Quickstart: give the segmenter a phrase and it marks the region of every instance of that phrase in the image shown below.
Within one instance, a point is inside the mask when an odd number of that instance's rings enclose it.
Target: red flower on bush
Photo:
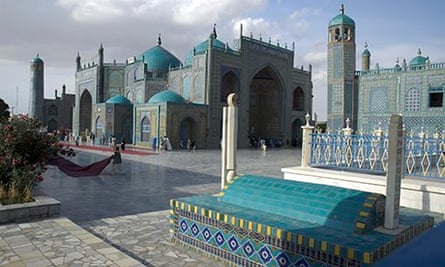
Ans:
[[[41,182],[43,179],[42,173],[46,170],[45,163],[49,156],[56,154],[64,150],[55,136],[40,132],[41,123],[38,121],[23,115],[11,117],[9,121],[3,123],[0,128],[0,194],[0,202],[5,203],[9,203],[29,201],[33,187],[37,182]],[[13,191],[15,195],[10,199]]]

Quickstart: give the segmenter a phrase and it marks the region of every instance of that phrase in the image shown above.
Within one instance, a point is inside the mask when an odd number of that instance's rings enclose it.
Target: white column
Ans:
[[[312,134],[314,127],[310,125],[310,115],[307,113],[305,116],[306,121],[306,125],[302,126],[302,152],[301,163],[301,167],[310,167],[311,151],[311,138],[310,134]]]
[[[233,93],[227,97],[228,106],[223,108],[223,129],[221,144],[222,157],[221,158],[222,162],[221,163],[222,168],[221,173],[221,190],[224,189],[225,184],[231,181],[236,175],[236,154],[237,146],[238,124],[238,108],[236,105],[236,95]]]

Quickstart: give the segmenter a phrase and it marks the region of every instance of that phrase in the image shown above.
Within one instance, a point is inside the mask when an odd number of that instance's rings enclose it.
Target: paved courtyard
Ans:
[[[122,175],[112,175],[110,167],[106,168],[100,176],[75,178],[68,177],[51,165],[45,175],[45,181],[39,185],[37,193],[49,196],[61,201],[61,217],[27,223],[0,225],[0,266],[184,266],[223,266],[223,264],[193,251],[189,251],[170,242],[168,212],[170,199],[198,194],[219,192],[220,183],[220,150],[199,150],[195,151],[166,151],[153,155],[123,154]],[[267,151],[253,150],[240,150],[237,155],[239,173],[248,173],[281,178],[281,168],[299,165],[300,149],[276,149]],[[83,149],[71,160],[84,166],[111,155],[111,151],[104,151]]]

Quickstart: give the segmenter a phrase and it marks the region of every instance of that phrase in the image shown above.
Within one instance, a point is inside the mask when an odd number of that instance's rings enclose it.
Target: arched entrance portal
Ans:
[[[185,119],[181,121],[180,128],[180,142],[184,147],[186,146],[189,139],[193,142],[194,141],[199,144],[199,140],[196,140],[197,136],[196,122],[191,118],[185,118]]]
[[[96,120],[96,128],[95,126],[96,131],[95,135],[100,138],[102,138],[105,133],[104,132],[104,122],[102,118],[100,117],[102,116],[98,116]]]
[[[80,106],[79,111],[80,115],[79,122],[79,130],[81,135],[84,135],[86,129],[91,130],[92,120],[91,122],[92,110],[92,98],[90,94],[87,90],[84,90],[84,91],[81,96],[80,101]]]
[[[301,128],[303,125],[304,124],[302,120],[298,119],[297,119],[293,122],[292,127],[292,139],[291,144],[294,146],[301,146],[302,142],[302,130]]]
[[[275,138],[279,139],[282,138],[282,114],[283,110],[282,95],[282,89],[277,74],[269,67],[265,67],[254,76],[250,84],[250,93],[249,97],[250,101],[249,110],[249,134],[254,137],[269,138]]]
[[[229,71],[222,77],[221,86],[221,102],[226,102],[227,100],[227,96],[231,93],[236,93],[239,97],[239,85],[240,83],[238,78],[234,72],[230,71]]]
[[[144,142],[149,142],[151,129],[151,125],[150,121],[148,117],[144,116],[144,117],[141,122],[141,134],[140,132],[141,140],[139,141]]]

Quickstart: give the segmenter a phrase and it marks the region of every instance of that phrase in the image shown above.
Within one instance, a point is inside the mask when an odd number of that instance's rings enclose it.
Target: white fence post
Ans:
[[[302,152],[301,163],[301,167],[310,167],[311,151],[311,135],[313,132],[314,127],[310,125],[310,115],[307,113],[305,116],[306,121],[306,125],[302,126],[302,138],[303,136],[302,143]]]

